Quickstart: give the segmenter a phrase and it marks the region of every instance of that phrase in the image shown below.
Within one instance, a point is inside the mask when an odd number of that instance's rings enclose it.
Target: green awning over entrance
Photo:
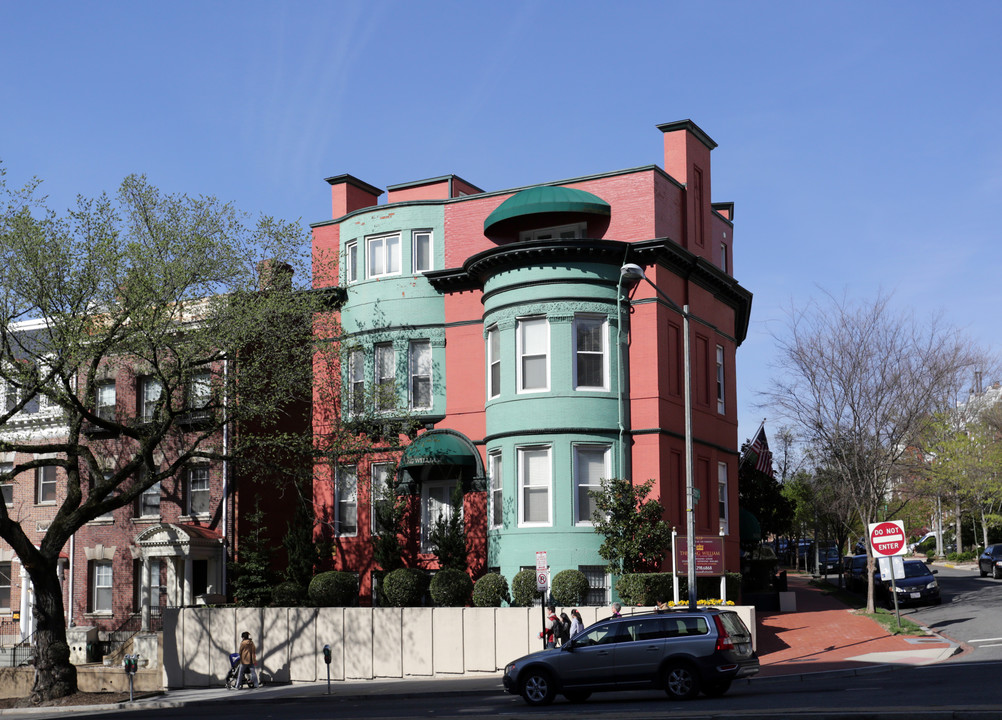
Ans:
[[[432,465],[448,465],[477,466],[477,459],[474,455],[474,450],[459,436],[444,432],[431,431],[418,436],[404,451],[398,466],[399,470]]]
[[[551,213],[581,213],[605,216],[611,216],[611,208],[609,204],[594,194],[582,190],[558,186],[542,186],[520,191],[502,203],[486,219],[484,225],[485,232],[505,221],[520,217]]]

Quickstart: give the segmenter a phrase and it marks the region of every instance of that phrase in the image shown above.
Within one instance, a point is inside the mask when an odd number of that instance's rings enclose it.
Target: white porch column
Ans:
[[[167,577],[166,575],[168,605],[172,607],[177,607],[181,605],[180,598],[179,583],[177,571],[177,559],[174,557],[166,557],[167,567]]]
[[[186,555],[184,558],[184,570],[183,603],[185,606],[189,606],[193,604],[192,592],[193,578],[193,566],[191,557]]]
[[[142,631],[147,632],[150,630],[150,606],[151,602],[150,591],[150,557],[144,552],[141,559],[141,582],[140,586],[141,610],[141,625]]]

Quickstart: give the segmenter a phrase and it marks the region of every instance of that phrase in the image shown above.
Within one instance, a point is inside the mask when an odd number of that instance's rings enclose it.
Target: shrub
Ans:
[[[308,590],[308,595],[312,604],[318,607],[340,607],[357,605],[359,589],[358,577],[354,573],[338,571],[329,571],[316,574],[310,583]]]
[[[474,606],[481,607],[501,607],[503,602],[511,603],[507,580],[501,574],[492,572],[484,575],[475,582],[472,597]]]
[[[978,556],[978,554],[972,551],[965,551],[960,553],[954,552],[947,555],[947,559],[951,562],[961,562],[961,563],[974,561]]]
[[[551,589],[553,600],[557,605],[566,606],[585,604],[590,586],[587,578],[584,573],[576,569],[566,569],[556,574],[553,579]]]
[[[308,596],[308,592],[307,588],[294,581],[286,581],[279,584],[273,589],[272,596],[272,604],[279,607],[299,607],[304,605]]]
[[[536,590],[536,582],[535,571],[531,569],[522,569],[514,576],[511,584],[512,596],[511,604],[514,606],[532,606],[537,599],[542,598],[543,594]]]
[[[473,587],[473,582],[466,572],[453,568],[444,568],[435,573],[430,582],[429,593],[435,605],[441,607],[462,607],[468,605]]]
[[[382,595],[388,606],[399,607],[406,607],[421,606],[429,586],[429,579],[426,573],[416,568],[399,568],[388,573],[382,583]]]
[[[621,576],[615,586],[618,594],[625,604],[639,606],[653,606],[659,599],[667,601],[673,598],[672,581],[672,575],[668,573],[632,573]]]

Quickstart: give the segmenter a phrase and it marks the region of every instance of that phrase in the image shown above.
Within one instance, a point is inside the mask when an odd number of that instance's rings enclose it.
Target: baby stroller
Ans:
[[[240,658],[239,653],[229,653],[230,665],[230,669],[227,674],[225,682],[226,689],[233,689],[237,687],[237,681],[240,663]],[[250,683],[250,673],[246,673],[243,679],[244,683]]]

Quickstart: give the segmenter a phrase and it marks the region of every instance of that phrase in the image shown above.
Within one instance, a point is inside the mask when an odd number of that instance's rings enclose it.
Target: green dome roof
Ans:
[[[521,191],[506,200],[487,217],[484,224],[485,232],[502,222],[519,217],[550,213],[583,213],[607,216],[611,215],[611,208],[609,204],[594,194],[582,190],[558,186],[540,186]]]

